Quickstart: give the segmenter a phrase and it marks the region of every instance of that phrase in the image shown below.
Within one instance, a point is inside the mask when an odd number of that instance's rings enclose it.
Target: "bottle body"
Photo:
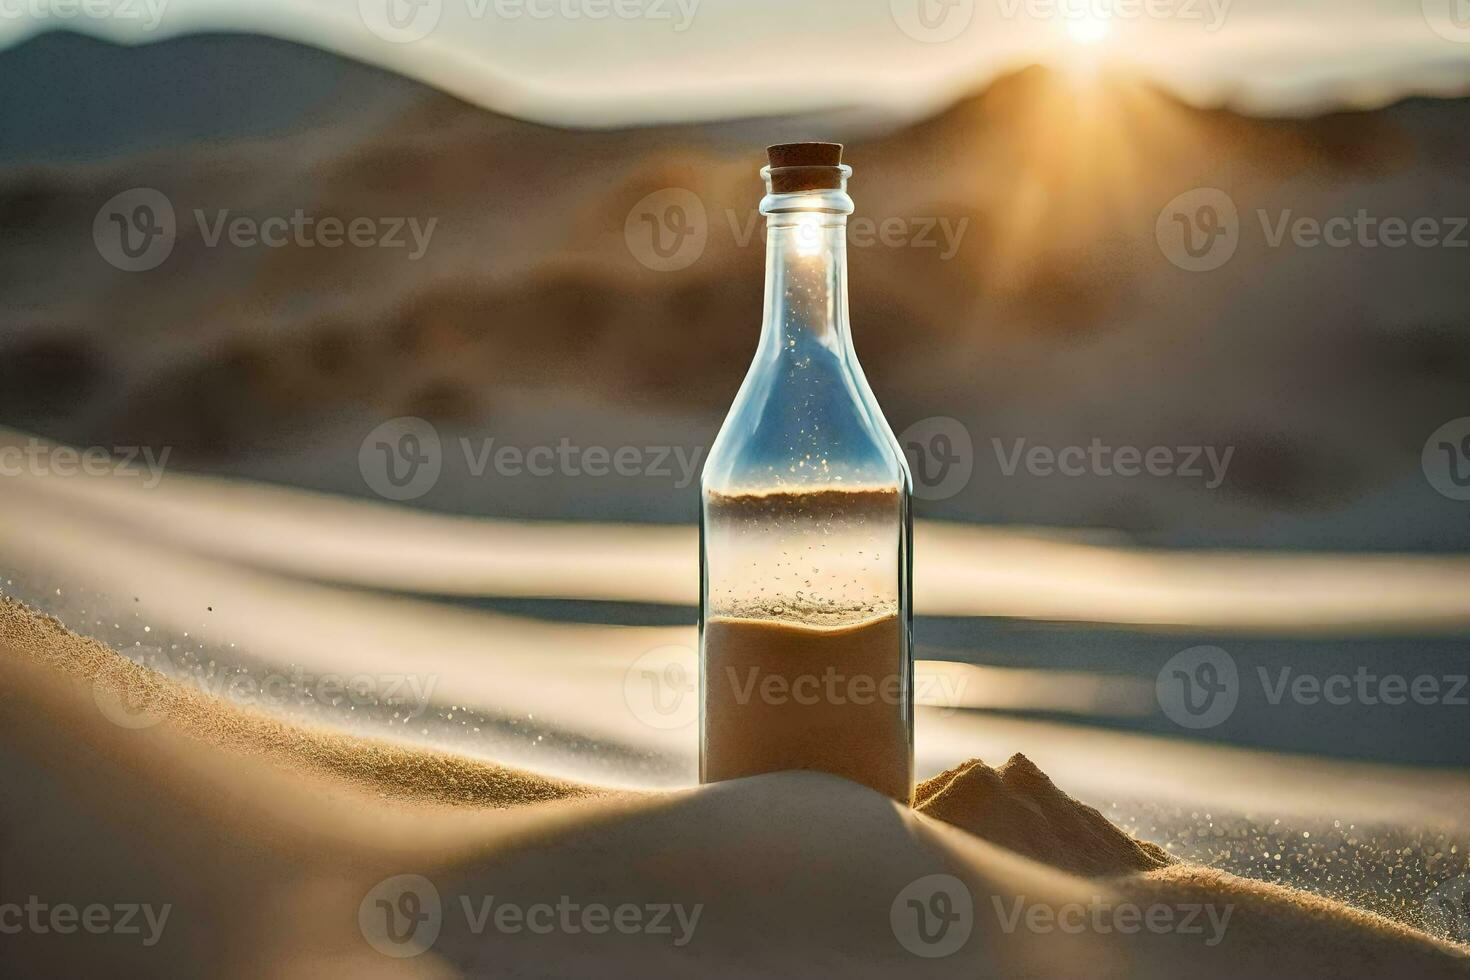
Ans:
[[[877,405],[854,353],[847,318],[845,223],[852,203],[841,187],[812,193],[768,194],[761,206],[768,219],[765,323],[756,356],[710,453],[701,479],[701,780],[707,782],[790,769],[816,770],[850,778],[906,803],[912,793],[911,484],[905,458]]]

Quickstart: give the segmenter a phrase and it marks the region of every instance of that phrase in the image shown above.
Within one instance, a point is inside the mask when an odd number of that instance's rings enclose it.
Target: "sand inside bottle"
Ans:
[[[906,629],[899,605],[902,515],[898,490],[882,489],[787,491],[707,496],[706,530],[719,563],[710,569],[710,604],[703,637],[703,779],[713,781],[784,770],[818,770],[858,781],[907,804],[912,792],[910,677]]]

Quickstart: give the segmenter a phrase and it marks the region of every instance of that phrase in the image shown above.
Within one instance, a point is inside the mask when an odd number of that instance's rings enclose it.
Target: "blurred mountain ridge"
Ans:
[[[79,444],[171,446],[180,464],[348,490],[348,465],[297,473],[281,461],[300,445],[355,460],[356,438],[381,419],[412,414],[467,431],[493,431],[527,399],[562,407],[547,439],[613,407],[667,423],[670,441],[708,442],[751,357],[760,321],[763,239],[757,215],[763,143],[802,135],[846,140],[857,206],[850,246],[854,332],[862,361],[896,430],[930,415],[958,418],[974,437],[977,467],[992,478],[940,508],[954,517],[1172,530],[1343,511],[1403,482],[1429,432],[1470,405],[1470,290],[1461,249],[1272,245],[1271,230],[1302,217],[1446,218],[1470,213],[1470,194],[1456,174],[1470,146],[1470,101],[1413,99],[1381,110],[1282,120],[1191,107],[1121,71],[1082,76],[1034,66],[1001,78],[924,121],[884,130],[859,114],[597,132],[561,130],[498,116],[387,73],[300,48],[311,68],[294,71],[274,40],[232,38],[230,59],[249,62],[253,44],[272,53],[282,78],[316,77],[317,88],[275,113],[252,102],[243,133],[164,131],[164,143],[103,158],[14,164],[0,171],[1,421]],[[1216,494],[1185,481],[997,480],[994,445],[1035,445],[1234,446],[1231,477]],[[421,259],[408,248],[211,245],[207,231],[223,218],[288,218],[433,223]],[[93,235],[99,207],[137,186],[159,190],[175,210],[174,249],[156,270],[127,273],[111,266]],[[1222,190],[1238,212],[1238,249],[1219,269],[1189,272],[1172,261],[1157,229],[1166,204],[1199,187]],[[639,236],[639,209],[647,200],[695,201],[704,245],[685,267],[659,272]],[[273,91],[244,92],[225,70],[198,80],[189,97],[214,106],[278,98]],[[158,60],[157,46],[112,50],[109,59]],[[106,78],[93,78],[68,97],[105,100]],[[1446,541],[1436,518],[1419,536]],[[139,126],[163,110],[135,105]],[[0,55],[0,79],[8,67],[25,46]]]

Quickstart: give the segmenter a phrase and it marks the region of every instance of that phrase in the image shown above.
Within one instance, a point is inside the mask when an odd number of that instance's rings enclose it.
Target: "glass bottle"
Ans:
[[[877,405],[853,349],[848,315],[846,225],[854,207],[845,187],[852,170],[841,164],[841,145],[807,143],[771,147],[761,211],[768,221],[764,323],[756,355],[707,458],[701,479],[700,756],[703,783],[795,768],[823,771],[858,781],[907,804],[913,787],[910,474],[903,452]]]

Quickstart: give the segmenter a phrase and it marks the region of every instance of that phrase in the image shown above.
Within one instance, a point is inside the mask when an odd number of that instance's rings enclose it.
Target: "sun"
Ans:
[[[1080,17],[1069,19],[1066,26],[1067,34],[1074,42],[1084,45],[1094,45],[1104,40],[1111,32],[1110,18],[1094,15],[1088,15]]]

